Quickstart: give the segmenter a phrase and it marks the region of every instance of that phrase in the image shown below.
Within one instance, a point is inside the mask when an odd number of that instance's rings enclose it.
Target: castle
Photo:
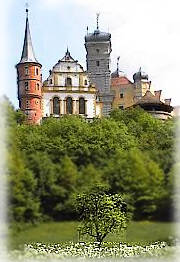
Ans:
[[[67,114],[81,115],[87,119],[92,119],[96,117],[108,116],[111,110],[115,108],[122,109],[139,105],[140,106],[155,116],[162,119],[166,119],[171,116],[173,108],[170,104],[170,99],[161,100],[161,90],[157,91],[152,90],[151,83],[148,79],[148,75],[141,71],[141,67],[138,72],[133,75],[134,82],[130,81],[123,72],[119,70],[119,57],[117,60],[117,70],[111,74],[110,65],[110,55],[112,50],[111,45],[111,34],[99,31],[98,16],[97,17],[97,27],[92,34],[87,32],[85,39],[87,72],[72,56],[67,48],[65,54],[53,67],[49,72],[48,79],[42,82],[41,65],[36,58],[34,53],[29,26],[28,9],[26,9],[26,23],[23,50],[20,61],[16,66],[17,70],[18,97],[19,103],[19,107],[27,116],[27,120],[30,124],[33,123],[37,124],[41,123],[42,119],[51,116],[56,117],[60,117]]]

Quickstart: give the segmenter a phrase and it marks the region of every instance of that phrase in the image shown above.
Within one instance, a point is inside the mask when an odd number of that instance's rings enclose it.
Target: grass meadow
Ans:
[[[75,243],[79,241],[77,230],[78,226],[78,222],[72,221],[68,221],[64,222],[53,222],[43,223],[38,225],[26,227],[25,229],[18,231],[10,228],[9,235],[9,249],[19,249],[23,248],[24,244],[36,243],[38,242],[43,243],[47,243],[51,244],[56,243],[68,242],[70,241]],[[116,234],[109,234],[105,240],[105,241],[118,242],[122,242],[134,245],[135,244],[146,245],[158,241],[164,241],[169,242],[176,237],[175,234],[175,228],[176,224],[169,222],[158,222],[143,221],[139,222],[131,222],[128,227],[126,233]],[[88,241],[88,239],[84,239],[84,241]]]

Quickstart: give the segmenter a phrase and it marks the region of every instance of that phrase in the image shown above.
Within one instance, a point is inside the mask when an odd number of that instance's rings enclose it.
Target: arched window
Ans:
[[[87,85],[88,84],[86,78],[84,81],[84,85]]]
[[[54,97],[53,100],[53,114],[59,115],[60,113],[60,102],[58,97]]]
[[[84,98],[79,98],[79,114],[85,114],[85,102]]]
[[[72,86],[72,79],[69,77],[67,77],[66,82],[66,86]]]
[[[66,113],[68,114],[72,114],[73,110],[72,105],[72,98],[70,97],[69,96],[66,100]]]

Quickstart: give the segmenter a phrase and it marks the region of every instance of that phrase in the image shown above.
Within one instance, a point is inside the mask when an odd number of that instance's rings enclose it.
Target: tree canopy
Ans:
[[[126,228],[127,218],[127,206],[120,194],[116,194],[112,195],[105,192],[104,187],[97,185],[89,189],[89,192],[82,193],[77,195],[76,200],[76,209],[79,215],[82,222],[81,226],[79,228],[80,235],[84,235],[86,234],[95,239],[101,245],[102,242],[106,237],[109,233],[113,232],[118,229],[121,230]]]
[[[78,116],[65,116],[58,119],[54,118],[49,118],[43,121],[41,125],[31,125],[23,124],[23,117],[21,112],[16,112],[7,101],[7,118],[6,122],[8,133],[8,161],[10,188],[10,209],[11,219],[17,221],[31,221],[51,219],[55,220],[72,219],[77,218],[77,213],[72,209],[72,195],[83,192],[87,187],[96,183],[109,186],[109,194],[124,194],[134,213],[134,219],[156,218],[161,219],[168,218],[168,211],[171,206],[173,192],[171,183],[174,171],[174,142],[176,125],[174,119],[163,121],[154,118],[142,109],[114,110],[109,118],[94,119],[91,123]]]

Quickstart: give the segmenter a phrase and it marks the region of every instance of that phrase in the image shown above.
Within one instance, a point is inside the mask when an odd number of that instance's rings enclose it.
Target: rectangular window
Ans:
[[[26,80],[25,85],[25,90],[29,90],[29,84]]]
[[[29,75],[29,71],[28,67],[25,67],[25,75]]]
[[[96,61],[96,66],[99,66],[100,64],[100,62],[98,61]]]
[[[120,98],[123,98],[124,96],[124,94],[122,93],[120,93]]]

